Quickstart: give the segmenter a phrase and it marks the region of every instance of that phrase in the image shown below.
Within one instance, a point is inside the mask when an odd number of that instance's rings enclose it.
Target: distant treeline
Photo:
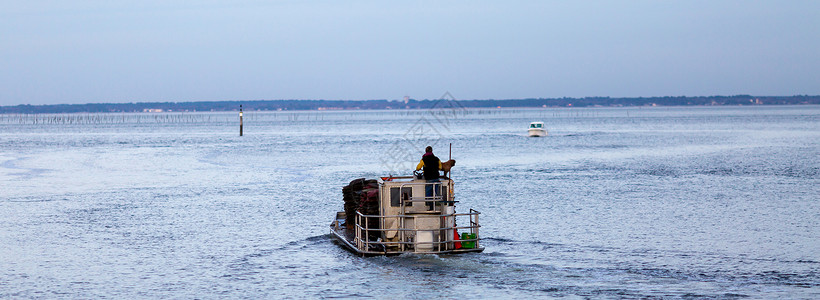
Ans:
[[[239,105],[243,105],[243,109],[251,111],[300,110],[371,109],[426,109],[440,106],[439,100],[420,100],[410,99],[406,101],[402,100],[272,100],[197,102],[159,102],[111,103],[0,106],[0,113],[8,114],[15,113],[31,114],[40,113],[136,112],[225,111],[234,111],[239,109]],[[693,97],[678,96],[626,98],[596,97],[574,98],[537,98],[494,100],[450,100],[448,107],[455,105],[467,108],[508,107],[580,107],[603,106],[609,107],[626,106],[659,106],[720,105],[779,105],[802,104],[820,104],[820,96],[799,95],[795,96],[762,96],[736,95],[734,96],[715,96]]]

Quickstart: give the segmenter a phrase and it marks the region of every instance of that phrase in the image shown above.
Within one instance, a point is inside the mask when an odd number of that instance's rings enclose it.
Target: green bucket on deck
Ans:
[[[476,242],[474,241],[463,241],[461,242],[462,248],[466,248],[470,249],[475,248]],[[476,239],[476,234],[474,233],[462,233],[461,236],[461,240],[472,239]]]

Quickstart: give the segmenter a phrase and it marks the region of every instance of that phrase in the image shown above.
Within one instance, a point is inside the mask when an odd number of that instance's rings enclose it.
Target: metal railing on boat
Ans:
[[[406,252],[437,253],[448,252],[455,249],[454,243],[463,243],[473,242],[473,247],[463,249],[478,249],[480,239],[478,233],[480,227],[479,222],[479,212],[470,208],[470,213],[464,213],[424,215],[365,215],[357,211],[354,243],[360,252],[365,253],[401,253]],[[395,217],[398,224],[404,224],[403,219],[408,218],[444,218],[451,217],[456,218],[456,225],[458,217],[467,218],[469,226],[448,226],[430,229],[409,229],[402,226],[395,228],[370,228],[371,219],[377,219],[380,225],[386,223],[380,221]],[[440,234],[437,241],[421,242],[416,239],[409,242],[407,233],[415,233],[411,235],[417,237],[419,232],[428,232],[435,233],[437,230]],[[446,240],[443,236],[450,233],[456,234],[457,230],[467,230],[476,238]],[[395,241],[385,241],[380,238],[390,231],[401,233],[400,238]],[[411,244],[414,250],[418,249],[420,245],[429,245],[430,251],[408,251]],[[378,233],[376,241],[371,239],[373,232]]]

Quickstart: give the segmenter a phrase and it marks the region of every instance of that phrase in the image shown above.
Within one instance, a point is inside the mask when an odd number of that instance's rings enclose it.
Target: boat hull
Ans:
[[[540,137],[547,136],[547,134],[546,130],[542,129],[541,129],[532,128],[528,130],[528,133],[530,137]]]

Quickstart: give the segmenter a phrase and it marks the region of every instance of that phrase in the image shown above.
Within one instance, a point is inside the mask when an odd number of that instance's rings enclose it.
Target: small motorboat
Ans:
[[[369,180],[362,178],[351,181],[343,190],[345,201],[345,211],[337,212],[335,218],[330,225],[330,232],[335,241],[346,249],[363,256],[386,255],[395,255],[405,253],[430,254],[450,254],[472,252],[480,252],[485,249],[480,246],[479,229],[479,212],[471,209],[468,213],[456,213],[452,179],[442,177],[439,182],[428,182],[417,175],[402,177],[383,177]]]
[[[544,123],[542,122],[531,122],[528,131],[528,133],[530,137],[538,137],[547,136],[548,134],[546,130],[544,128]]]

